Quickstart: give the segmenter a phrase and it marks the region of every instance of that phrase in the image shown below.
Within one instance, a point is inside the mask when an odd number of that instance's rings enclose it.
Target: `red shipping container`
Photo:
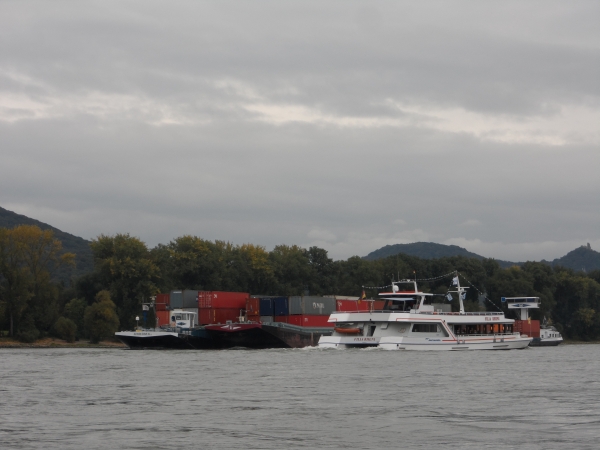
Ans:
[[[155,310],[158,311],[167,311],[170,303],[170,295],[168,294],[157,294],[155,300]]]
[[[254,322],[259,323],[261,322],[259,314],[248,314],[247,316],[247,320],[250,322]]]
[[[289,317],[288,323],[294,325],[306,327],[334,327],[336,324],[328,322],[329,316],[319,315],[294,315]]]
[[[288,320],[290,316],[274,316],[274,321],[277,322],[288,323]]]
[[[201,309],[231,309],[235,308],[242,309],[246,309],[246,303],[250,296],[249,293],[235,292],[209,291],[198,291],[198,307]]]
[[[248,298],[246,302],[246,307],[245,305],[246,311],[248,316],[256,315],[260,316],[260,298]]]
[[[371,306],[373,302],[364,300],[359,301],[357,300],[336,300],[336,311],[341,312],[350,312],[365,311],[369,311]]]
[[[170,322],[170,311],[156,311],[156,322],[157,320],[156,326],[159,327],[162,325],[168,325]]]
[[[236,308],[234,309],[216,309],[218,308],[208,309],[204,308],[199,310],[199,325],[216,324],[223,324],[229,321],[236,323],[239,322],[239,317],[242,310]]]
[[[540,322],[537,320],[530,320],[530,324],[528,320],[516,320],[513,327],[513,331],[518,332],[522,334],[528,335],[529,337],[540,338]]]

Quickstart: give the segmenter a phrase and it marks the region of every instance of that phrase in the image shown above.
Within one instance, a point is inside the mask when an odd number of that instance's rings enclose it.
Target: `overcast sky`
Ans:
[[[0,206],[88,239],[104,234],[131,233],[151,246],[188,234],[240,244],[321,246],[336,260],[366,254],[386,244],[426,241],[459,245],[484,256],[510,260],[554,259],[587,242],[600,249],[600,1],[408,2],[388,1],[259,1],[245,2],[9,1],[0,1]]]

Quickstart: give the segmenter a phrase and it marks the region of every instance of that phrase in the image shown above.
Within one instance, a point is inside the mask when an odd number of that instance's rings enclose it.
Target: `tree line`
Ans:
[[[52,281],[52,270],[72,263],[74,255],[62,253],[60,243],[51,233],[29,225],[0,230],[0,328],[25,341],[53,335],[68,339],[89,338],[94,341],[110,336],[118,329],[133,329],[136,316],[142,316],[142,305],[158,293],[178,289],[237,291],[268,295],[337,295],[360,296],[364,291],[368,297],[376,298],[379,287],[389,285],[391,281],[406,278],[421,280],[418,285],[424,292],[447,294],[452,276],[438,277],[458,270],[461,275],[461,284],[469,286],[465,306],[467,310],[504,310],[508,317],[517,318],[500,302],[501,297],[536,296],[541,297],[541,309],[531,311],[534,319],[551,321],[567,338],[589,340],[600,338],[600,271],[585,273],[532,261],[503,270],[494,259],[479,260],[460,256],[428,260],[401,254],[369,262],[357,256],[335,262],[324,249],[316,247],[304,248],[294,245],[279,245],[268,252],[264,247],[250,244],[236,245],[222,241],[210,241],[194,236],[183,236],[150,249],[139,239],[128,234],[100,235],[90,243],[94,258],[94,270],[78,278],[69,286]],[[458,309],[456,298],[451,303],[454,310]],[[148,326],[154,325],[150,313]]]

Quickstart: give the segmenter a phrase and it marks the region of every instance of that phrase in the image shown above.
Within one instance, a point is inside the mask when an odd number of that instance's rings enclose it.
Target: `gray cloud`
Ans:
[[[153,245],[189,232],[206,238],[258,243],[270,247],[279,243],[324,246],[336,259],[365,254],[381,245],[419,240],[462,244],[487,256],[509,259],[555,258],[585,241],[600,244],[598,190],[600,98],[600,34],[595,23],[600,7],[590,2],[504,2],[500,4],[447,2],[424,5],[392,2],[259,2],[179,3],[175,6],[158,2],[38,3],[34,9],[13,1],[0,4],[0,143],[3,150],[0,171],[0,204],[90,239],[101,233],[130,232]]]

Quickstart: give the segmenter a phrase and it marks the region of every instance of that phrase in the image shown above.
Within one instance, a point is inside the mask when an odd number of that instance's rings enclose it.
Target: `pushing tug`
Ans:
[[[530,309],[538,309],[540,304],[540,297],[503,297],[501,302],[506,302],[509,309],[518,311],[519,319],[515,321],[515,329],[524,334],[531,336],[533,341],[529,345],[533,347],[548,346],[556,346],[564,341],[560,333],[555,327],[548,325],[545,319],[541,326],[539,320],[532,320],[529,316]]]
[[[322,348],[354,348],[375,347],[392,350],[502,350],[527,348],[533,338],[514,329],[514,320],[506,318],[503,312],[465,312],[463,301],[467,288],[461,286],[458,274],[453,279],[454,290],[450,290],[449,294],[458,294],[460,312],[449,312],[433,305],[433,300],[438,294],[419,292],[415,280],[403,280],[391,283],[392,291],[378,294],[384,301],[383,309],[378,311],[338,312],[331,314],[329,321],[335,324],[333,332],[330,336],[321,336],[318,346]],[[407,285],[410,286],[409,290],[400,290]]]

